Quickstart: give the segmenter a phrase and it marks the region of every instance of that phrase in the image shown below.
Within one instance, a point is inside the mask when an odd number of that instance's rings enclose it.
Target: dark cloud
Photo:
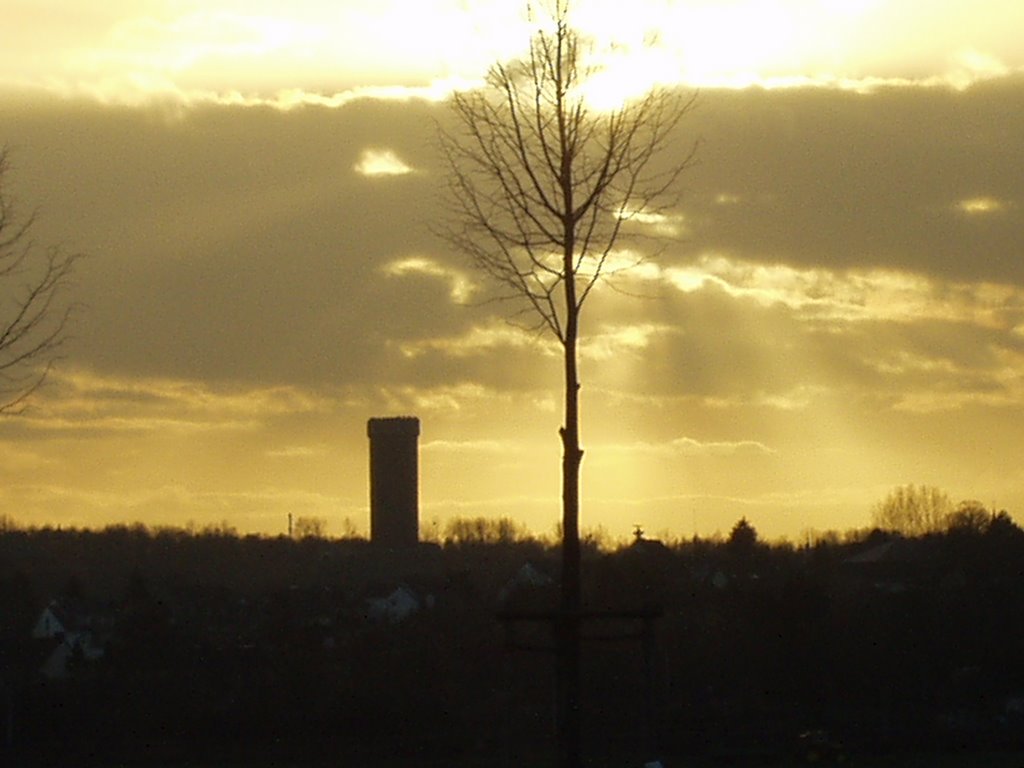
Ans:
[[[79,246],[93,255],[79,278],[90,320],[80,333],[76,354],[105,369],[125,373],[258,380],[343,381],[384,375],[395,364],[384,340],[452,330],[455,314],[441,284],[388,278],[382,270],[389,261],[433,247],[427,231],[433,187],[424,173],[392,178],[364,178],[352,170],[365,146],[385,145],[414,163],[424,156],[424,105],[364,102],[339,110],[315,109],[284,113],[263,109],[206,108],[177,115],[148,110],[55,104],[14,115],[20,190],[43,203],[42,233]]]
[[[685,179],[689,191],[682,206],[696,224],[688,248],[725,250],[750,259],[835,267],[885,266],[956,278],[1019,281],[1024,277],[1024,216],[1024,96],[1024,78],[1013,78],[976,85],[962,92],[946,88],[888,87],[869,94],[823,90],[708,92],[691,126],[704,137],[699,164]],[[970,217],[955,209],[960,200],[988,195],[1005,203],[1003,211]]]
[[[75,102],[21,103],[5,106],[5,132],[14,152],[18,196],[41,204],[40,234],[92,253],[80,277],[83,301],[90,309],[73,354],[83,362],[111,372],[256,381],[404,383],[472,379],[498,384],[529,376],[528,355],[500,350],[452,359],[436,352],[409,361],[400,353],[403,342],[459,335],[508,307],[455,307],[445,280],[426,274],[387,275],[386,264],[416,254],[462,270],[466,266],[429,233],[430,223],[440,216],[434,118],[445,119],[443,104],[358,101],[338,109],[106,107]],[[886,88],[870,95],[822,90],[706,92],[697,111],[681,125],[680,149],[702,136],[699,164],[685,175],[681,207],[690,231],[662,242],[665,262],[685,263],[698,253],[717,252],[744,259],[832,269],[883,267],[963,280],[1021,281],[1024,196],[1024,81],[1009,79],[958,92],[942,88]],[[722,298],[690,298],[672,321],[686,330],[678,347],[695,390],[732,389],[736,370],[758,370],[779,388],[796,380],[786,341],[799,321],[776,311],[753,316]],[[366,178],[352,170],[366,148],[390,149],[415,171],[406,175]],[[970,214],[956,208],[959,201],[980,196],[999,201],[1001,209]],[[638,318],[652,311],[648,301],[626,312]]]

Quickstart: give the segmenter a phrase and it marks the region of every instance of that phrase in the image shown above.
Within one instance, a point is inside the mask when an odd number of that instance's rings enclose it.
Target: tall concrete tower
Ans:
[[[420,433],[420,423],[417,417],[394,417],[390,418],[371,418],[366,426],[370,444],[370,530],[372,543],[389,548],[412,548],[418,544],[418,437]]]

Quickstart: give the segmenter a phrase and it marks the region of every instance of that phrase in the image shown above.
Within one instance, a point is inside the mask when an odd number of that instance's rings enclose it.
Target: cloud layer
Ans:
[[[14,164],[10,187],[22,201],[40,204],[37,238],[88,252],[75,289],[87,309],[67,359],[28,418],[0,423],[4,497],[15,518],[71,521],[229,519],[245,529],[278,530],[289,511],[365,522],[365,418],[386,413],[416,413],[424,420],[424,518],[480,510],[519,516],[543,531],[557,518],[559,359],[549,340],[509,322],[511,306],[487,301],[489,286],[430,232],[442,214],[435,123],[447,120],[444,103],[358,99],[338,108],[104,106],[88,101],[23,96],[3,102],[4,128]],[[663,218],[630,221],[636,235],[622,261],[652,257],[595,294],[584,315],[585,522],[624,532],[636,521],[655,531],[725,530],[743,513],[769,535],[866,524],[869,504],[896,483],[934,483],[957,495],[1024,509],[1024,488],[1014,449],[1024,423],[1024,79],[1008,75],[961,90],[945,87],[885,87],[866,94],[830,89],[706,91],[677,138],[681,152],[700,138],[699,164],[685,174],[679,204]]]

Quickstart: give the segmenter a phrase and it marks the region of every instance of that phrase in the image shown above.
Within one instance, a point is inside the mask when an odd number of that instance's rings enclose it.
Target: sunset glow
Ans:
[[[431,83],[474,82],[492,62],[521,53],[536,22],[530,20],[518,0],[502,0],[468,5],[449,0],[414,3],[349,1],[341,4],[306,1],[246,3],[149,2],[130,5],[133,13],[99,9],[71,0],[43,6],[21,6],[13,23],[28,33],[0,54],[7,86],[42,87],[64,94],[93,94],[106,100],[135,102],[146,96],[192,100],[295,100],[295,92],[328,96],[368,87],[420,93]],[[876,87],[884,82],[945,81],[963,87],[979,79],[1002,76],[1019,69],[1024,61],[1010,31],[1024,24],[1024,10],[999,5],[998,21],[982,36],[959,37],[965,30],[978,28],[966,20],[986,13],[966,3],[886,2],[879,0],[791,0],[710,2],[706,0],[639,0],[628,15],[608,0],[584,0],[575,9],[576,24],[596,42],[593,63],[600,72],[588,90],[596,104],[610,106],[655,84],[705,87],[792,86],[811,82],[851,88]],[[928,17],[928,43],[920,42],[921,15]],[[50,6],[67,6],[64,14]]]
[[[422,421],[421,520],[436,526],[455,516],[510,516],[548,534],[559,506],[559,343],[437,235],[447,222],[437,130],[450,127],[450,93],[480,87],[489,65],[523,54],[538,21],[520,0],[400,2],[56,0],[13,4],[0,54],[0,143],[12,151],[3,186],[25,211],[39,209],[32,240],[88,253],[76,277],[74,340],[25,415],[0,421],[0,511],[29,524],[228,522],[243,531],[280,532],[290,514],[326,518],[329,533],[366,529],[366,419],[412,413]],[[582,316],[583,523],[625,538],[636,523],[671,537],[724,532],[743,515],[769,538],[868,525],[869,507],[895,485],[923,482],[1024,515],[1024,471],[1017,457],[1024,424],[1024,237],[1020,217],[1024,200],[1024,4],[866,0],[636,0],[628,12],[612,0],[578,0],[573,20],[591,41],[584,93],[592,109],[613,109],[657,86],[699,98],[670,138],[682,156],[698,141],[697,159],[663,209],[603,211],[623,232],[615,248],[587,265],[610,278],[592,291]]]

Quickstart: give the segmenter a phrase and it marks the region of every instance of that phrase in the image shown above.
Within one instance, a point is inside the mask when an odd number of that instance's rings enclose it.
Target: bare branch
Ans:
[[[459,134],[442,133],[441,142],[449,174],[449,207],[458,226],[445,228],[443,236],[513,296],[517,296],[538,312],[546,326],[565,344],[565,332],[605,272],[606,261],[623,235],[623,225],[638,214],[662,211],[674,201],[670,193],[681,173],[691,164],[696,146],[679,159],[659,165],[680,120],[694,107],[695,97],[658,89],[609,113],[594,112],[577,93],[588,73],[582,63],[587,46],[567,23],[568,4],[557,2],[552,9],[555,29],[536,33],[525,59],[493,66],[484,91],[455,95],[452,105]]]
[[[67,331],[74,307],[64,297],[80,255],[67,253],[59,248],[41,249],[28,238],[35,215],[19,216],[4,187],[10,169],[6,150],[0,150],[0,414],[12,414],[22,411],[28,399],[44,382],[67,339]]]

